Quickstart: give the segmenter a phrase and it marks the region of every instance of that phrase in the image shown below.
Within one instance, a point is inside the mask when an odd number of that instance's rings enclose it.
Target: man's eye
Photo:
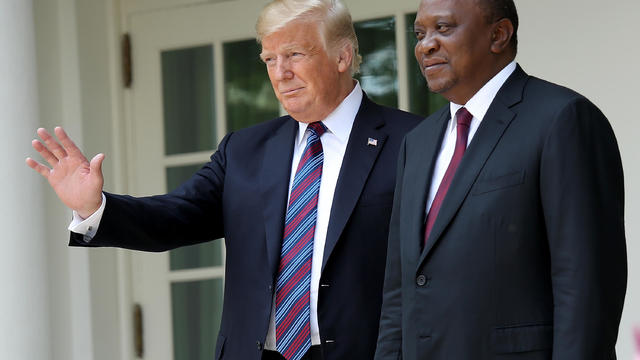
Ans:
[[[425,36],[424,32],[420,31],[414,31],[414,33],[417,39],[420,40]]]
[[[294,52],[290,55],[293,57],[299,57],[305,55],[302,53],[298,52]]]
[[[443,24],[441,23],[436,25],[436,30],[439,32],[447,32],[450,28],[451,27],[447,24]]]

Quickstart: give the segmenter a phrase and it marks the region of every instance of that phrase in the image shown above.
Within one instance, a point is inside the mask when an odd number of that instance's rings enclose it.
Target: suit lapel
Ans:
[[[484,165],[505,131],[517,114],[509,108],[522,100],[522,93],[527,77],[526,73],[518,66],[499,92],[489,108],[482,122],[462,159],[457,172],[449,188],[435,222],[429,239],[421,255],[419,265],[423,262],[431,250],[441,237],[446,228],[455,216]]]
[[[263,201],[263,213],[265,228],[266,249],[272,275],[276,276],[280,257],[280,253],[287,202],[293,152],[293,143],[299,126],[295,120],[288,118],[285,122],[266,143],[260,176],[260,190]]]
[[[364,93],[362,102],[353,124],[335,190],[331,210],[324,251],[322,267],[323,270],[347,223],[359,199],[369,174],[383,146],[388,135],[384,130],[384,120],[375,113],[373,105]],[[368,138],[377,139],[377,146],[368,145]]]
[[[407,214],[411,218],[403,219],[402,224],[410,224],[401,231],[408,231],[402,238],[403,258],[411,259],[408,263],[416,264],[419,257],[424,236],[424,226],[426,215],[426,203],[435,163],[449,118],[449,106],[440,113],[425,119],[406,140],[406,155],[407,153],[405,172],[402,180],[403,182],[402,213]]]

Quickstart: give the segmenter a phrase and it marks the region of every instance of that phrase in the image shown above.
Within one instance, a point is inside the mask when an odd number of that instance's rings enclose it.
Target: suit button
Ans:
[[[426,284],[427,280],[426,276],[424,275],[418,275],[416,279],[416,284],[419,286],[424,286]]]
[[[258,351],[262,351],[263,349],[263,344],[259,341],[256,342],[256,343]]]

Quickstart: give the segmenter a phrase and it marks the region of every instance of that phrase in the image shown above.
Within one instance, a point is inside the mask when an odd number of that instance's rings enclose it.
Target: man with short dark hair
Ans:
[[[512,0],[422,0],[414,25],[418,41],[414,52],[430,89],[445,96],[451,103],[422,122],[407,135],[401,148],[391,226],[379,339],[375,359],[434,360],[500,359],[563,360],[615,359],[615,344],[625,295],[627,274],[624,223],[624,192],[622,166],[615,136],[605,116],[587,99],[573,91],[530,76],[515,63],[518,17]]]
[[[102,193],[101,153],[89,162],[60,127],[55,130],[62,146],[42,128],[37,131],[44,143],[34,140],[33,145],[53,169],[28,158],[26,163],[46,177],[62,201],[79,215],[77,223],[72,226],[71,246],[114,246],[147,251],[161,251],[224,237],[226,246],[224,306],[215,359],[248,360],[310,360],[371,359],[374,355],[382,298],[382,290],[397,154],[404,134],[418,123],[419,116],[380,106],[369,100],[352,76],[359,63],[356,38],[350,14],[340,0],[275,0],[265,7],[256,27],[262,47],[261,54],[276,96],[289,115],[226,135],[209,162],[184,184],[170,194],[141,198]]]

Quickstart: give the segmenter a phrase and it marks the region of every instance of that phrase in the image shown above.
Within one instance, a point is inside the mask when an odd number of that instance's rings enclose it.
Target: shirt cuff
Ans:
[[[89,242],[93,238],[97,232],[106,204],[106,198],[104,194],[102,194],[102,201],[101,205],[98,210],[91,215],[85,219],[78,215],[78,214],[74,209],[73,214],[73,218],[68,228],[69,231],[83,235],[84,242]]]

